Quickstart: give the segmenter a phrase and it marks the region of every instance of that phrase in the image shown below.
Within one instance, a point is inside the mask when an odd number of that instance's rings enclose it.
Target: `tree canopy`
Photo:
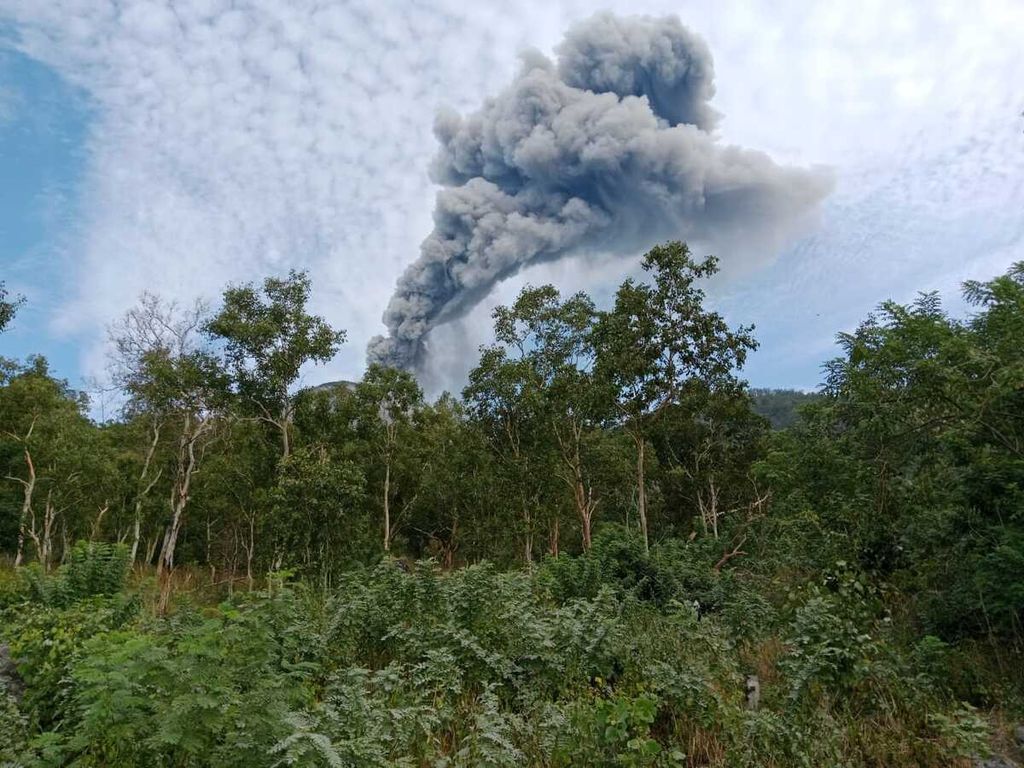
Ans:
[[[358,381],[303,388],[302,372],[334,356],[346,334],[310,312],[313,284],[305,272],[227,288],[217,306],[181,306],[147,293],[110,330],[110,374],[124,408],[109,422],[91,420],[88,401],[37,356],[0,365],[0,761],[17,765],[232,766],[329,765],[761,766],[956,767],[1007,741],[998,729],[1024,715],[1024,266],[963,286],[969,313],[957,318],[931,292],[908,304],[885,302],[852,331],[840,334],[817,393],[750,389],[742,374],[756,344],[752,327],[730,325],[705,294],[718,265],[671,241],[644,256],[644,279],[624,281],[608,306],[549,285],[529,286],[493,313],[493,341],[480,349],[462,393],[427,397],[413,373],[373,364]],[[8,647],[16,685],[6,684]]]

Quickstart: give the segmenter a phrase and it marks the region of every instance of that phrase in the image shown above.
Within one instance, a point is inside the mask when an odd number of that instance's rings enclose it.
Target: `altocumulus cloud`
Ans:
[[[357,371],[368,336],[376,330],[395,277],[429,227],[430,191],[427,166],[434,147],[430,125],[438,103],[488,91],[488,77],[503,77],[500,59],[510,61],[525,42],[512,30],[511,15],[486,10],[454,13],[460,3],[391,5],[368,0],[344,3],[315,0],[56,0],[44,3],[0,0],[0,19],[13,20],[15,45],[87,91],[97,106],[89,145],[90,167],[82,186],[83,222],[68,243],[71,297],[54,322],[56,330],[81,334],[94,355],[84,368],[97,370],[104,326],[147,288],[181,299],[213,294],[227,281],[259,278],[294,266],[312,268],[317,284],[317,309],[352,331],[343,367]]]
[[[327,375],[356,375],[396,283],[435,226],[431,160],[439,150],[431,126],[440,105],[466,117],[439,120],[444,153],[473,145],[470,123],[487,117],[486,97],[500,101],[526,77],[516,54],[529,46],[553,52],[568,28],[592,15],[591,0],[524,0],[517,4],[357,0],[0,0],[0,27],[11,29],[13,45],[89,93],[94,103],[87,176],[81,183],[80,222],[65,238],[68,282],[52,328],[83,341],[85,372],[96,371],[104,326],[147,287],[180,299],[213,294],[228,280],[253,279],[294,266],[313,270],[317,310],[350,331],[350,342]],[[718,92],[711,98],[709,77],[672,92],[672,77],[643,81],[636,67],[609,68],[600,82],[571,73],[571,59],[589,60],[586,46],[560,50],[547,65],[535,57],[525,71],[559,89],[592,91],[620,113],[642,93],[655,108],[646,117],[665,123],[649,133],[688,132],[696,145],[753,147],[769,153],[776,169],[824,164],[837,169],[837,191],[825,201],[822,227],[722,300],[743,310],[737,320],[756,321],[767,338],[792,336],[793,349],[809,349],[807,333],[830,339],[838,310],[859,314],[866,303],[922,283],[922,275],[943,286],[966,269],[1000,268],[1021,254],[1024,160],[1020,118],[1024,62],[1019,37],[1024,8],[1017,0],[893,4],[887,0],[820,4],[694,0],[681,22],[705,38],[714,54]],[[467,329],[464,349],[480,340],[488,305],[526,279],[556,279],[572,289],[616,282],[631,265],[614,260],[580,275],[558,260],[506,281],[462,323],[449,323],[433,335]],[[681,11],[676,0],[606,0],[609,10],[658,16]],[[432,169],[447,193],[465,188],[460,178],[488,179],[463,164]],[[466,308],[456,300],[447,311],[456,316]],[[785,365],[801,364],[795,351]],[[727,262],[733,248],[718,251]]]

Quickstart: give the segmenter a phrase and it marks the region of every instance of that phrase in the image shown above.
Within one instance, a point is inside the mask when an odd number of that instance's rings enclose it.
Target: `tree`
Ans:
[[[378,458],[377,466],[383,473],[379,479],[383,534],[382,540],[384,552],[389,552],[398,520],[392,519],[391,503],[396,489],[394,470],[409,447],[412,439],[411,427],[415,413],[422,406],[423,394],[414,377],[409,372],[374,364],[370,366],[363,378],[356,386],[354,394],[357,410],[358,433]]]
[[[0,391],[0,421],[6,461],[6,479],[19,485],[22,492],[17,526],[16,567],[24,561],[26,543],[30,540],[34,544],[38,561],[47,569],[53,558],[58,521],[71,509],[85,510],[85,490],[95,478],[96,472],[92,462],[101,454],[95,443],[96,431],[84,415],[85,398],[68,387],[67,383],[51,376],[46,359],[35,356]]]
[[[4,283],[0,280],[0,333],[3,332],[14,318],[18,310],[25,300],[23,296],[16,296],[10,299]]]
[[[473,419],[485,435],[497,459],[499,483],[492,493],[490,504],[507,504],[516,509],[521,531],[524,563],[533,561],[534,540],[538,519],[546,510],[552,518],[549,534],[549,551],[556,552],[558,539],[558,512],[555,504],[549,504],[549,480],[555,460],[540,389],[528,361],[523,358],[511,359],[505,346],[496,345],[482,350],[479,363],[469,374],[469,381],[463,395]]]
[[[560,460],[555,472],[565,485],[580,524],[583,548],[590,549],[592,539],[592,520],[599,502],[587,459],[588,450],[608,414],[610,402],[593,380],[595,355],[591,336],[596,315],[593,303],[584,293],[578,293],[563,301],[555,288],[549,285],[538,288],[525,287],[511,307],[499,307],[494,311],[496,340],[510,357],[506,365],[505,376],[521,377],[514,391],[524,398],[533,400],[541,423]]]
[[[197,521],[202,518],[205,530],[202,539],[202,556],[213,577],[217,570],[229,573],[231,580],[242,569],[249,584],[253,583],[256,568],[273,568],[276,559],[275,536],[280,527],[275,519],[274,492],[280,481],[281,460],[277,441],[268,441],[263,425],[251,420],[226,418],[221,420],[218,439],[207,449],[202,472],[197,475],[194,494],[195,502],[192,518]],[[192,548],[192,558],[198,559],[197,547]],[[191,537],[192,542],[199,544],[199,537]]]
[[[704,308],[705,293],[695,284],[718,271],[714,256],[696,263],[685,244],[677,241],[652,248],[641,261],[644,270],[653,274],[653,285],[626,280],[618,289],[613,309],[600,317],[595,331],[598,378],[614,397],[620,423],[629,432],[636,446],[637,510],[645,547],[649,547],[645,462],[645,448],[652,425],[665,410],[692,392],[729,390],[739,386],[734,372],[743,366],[747,353],[757,347],[749,326],[731,330],[719,314]]]
[[[446,392],[434,403],[417,410],[413,426],[417,435],[412,462],[418,475],[415,502],[411,510],[407,537],[412,553],[419,557],[437,556],[446,568],[453,568],[460,550],[467,549],[476,554],[498,559],[506,553],[491,547],[500,533],[502,505],[495,502],[493,491],[497,480],[484,434],[469,419],[464,406]]]
[[[275,552],[275,565],[298,565],[306,574],[326,577],[352,563],[362,560],[368,543],[364,535],[365,526],[356,514],[365,499],[365,479],[359,467],[352,461],[334,456],[325,444],[299,447],[286,459],[271,495],[273,514],[271,521]]]
[[[346,336],[344,331],[332,329],[325,320],[306,311],[311,285],[308,273],[291,270],[286,278],[265,278],[261,295],[252,283],[230,287],[223,293],[223,307],[203,328],[210,337],[223,342],[227,364],[242,413],[268,424],[280,433],[282,459],[286,459],[291,453],[291,428],[294,415],[294,404],[290,390],[297,380],[302,366],[310,362],[326,362],[335,355]]]
[[[688,530],[691,520],[679,517],[681,512],[694,510],[703,534],[718,540],[724,520],[744,511],[749,517],[760,512],[768,492],[759,489],[752,472],[754,464],[762,455],[768,428],[767,421],[753,411],[750,397],[742,386],[708,391],[693,387],[679,403],[668,407],[652,427],[650,438],[662,470],[659,478],[667,517],[674,514],[678,533],[696,533],[695,529]]]
[[[898,585],[914,597],[919,620],[932,632],[947,637],[982,634],[1020,638],[1024,614],[1024,584],[1019,566],[1024,560],[1024,374],[1024,263],[990,281],[965,283],[964,296],[977,310],[967,321],[949,317],[935,294],[923,294],[909,306],[887,301],[854,331],[838,336],[842,354],[827,364],[823,398],[807,407],[803,423],[778,436],[762,472],[775,487],[777,523],[801,532],[791,544],[793,561],[823,567],[840,560],[878,580]]]
[[[127,395],[126,414],[148,417],[153,425],[154,444],[160,439],[160,428],[169,431],[173,452],[169,501],[169,516],[164,532],[158,563],[158,572],[162,574],[173,569],[175,551],[190,499],[194,475],[199,470],[206,448],[215,435],[217,420],[223,409],[229,381],[217,357],[199,344],[198,331],[203,325],[205,309],[199,302],[185,311],[173,303],[169,304],[150,294],[144,294],[137,307],[133,308],[111,332],[114,347],[113,374]],[[140,485],[146,482],[145,471],[140,477]]]

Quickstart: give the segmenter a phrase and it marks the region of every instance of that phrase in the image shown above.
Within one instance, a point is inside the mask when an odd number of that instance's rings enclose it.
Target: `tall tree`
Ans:
[[[54,552],[54,539],[59,518],[71,509],[84,506],[81,491],[93,479],[84,473],[90,452],[97,453],[91,445],[95,430],[84,415],[86,402],[83,396],[71,390],[65,382],[52,377],[45,358],[37,357],[31,359],[0,391],[0,421],[7,464],[5,478],[21,487],[21,500],[17,526],[16,566],[23,562],[29,540],[35,545],[37,560],[48,568]]]
[[[158,573],[173,570],[175,551],[191,496],[194,476],[199,471],[206,448],[214,437],[218,418],[222,414],[229,381],[218,358],[202,345],[198,333],[204,324],[205,308],[199,302],[186,310],[148,294],[144,294],[140,301],[111,331],[114,347],[113,370],[116,379],[128,396],[126,413],[146,416],[169,433],[173,452],[169,501],[169,514],[164,531],[158,563]],[[157,429],[154,425],[154,441],[159,440]],[[147,481],[140,475],[140,486]]]
[[[333,455],[328,445],[299,446],[283,464],[282,470],[270,495],[273,512],[270,526],[274,542],[274,565],[278,568],[282,566],[298,567],[306,573],[326,578],[354,562],[364,559],[370,545],[363,533],[369,527],[356,514],[365,504],[365,479],[360,469],[353,461]]]
[[[260,292],[253,284],[229,287],[224,293],[222,309],[204,326],[207,334],[223,342],[234,389],[243,413],[268,424],[279,432],[282,458],[288,458],[292,449],[291,429],[294,416],[294,402],[290,390],[297,380],[302,366],[310,362],[326,362],[334,356],[347,336],[344,331],[334,329],[321,317],[309,314],[306,308],[312,291],[308,273],[291,270],[286,278],[265,278]]]
[[[547,502],[548,480],[553,474],[554,453],[546,424],[541,389],[526,359],[511,357],[505,346],[495,345],[482,350],[478,365],[470,371],[468,384],[462,393],[473,418],[486,436],[497,459],[500,482],[493,490],[491,504],[505,503],[516,509],[522,541],[523,561],[531,563],[534,555],[534,539],[544,513],[552,518],[549,522],[549,550],[557,548],[557,509]]]
[[[585,294],[579,293],[563,300],[552,285],[537,288],[525,287],[511,307],[499,307],[494,311],[496,340],[507,356],[505,376],[520,377],[515,391],[523,398],[534,401],[540,426],[560,459],[555,472],[565,485],[580,524],[583,547],[589,550],[592,538],[592,520],[598,504],[593,477],[588,465],[588,451],[606,416],[610,402],[603,396],[604,390],[595,385],[593,370],[595,356],[592,340],[592,331],[596,315],[593,303]]]
[[[654,247],[642,260],[643,269],[652,274],[653,283],[624,282],[617,292],[613,309],[600,317],[595,333],[597,353],[597,375],[614,396],[621,423],[633,438],[636,448],[637,510],[645,547],[649,546],[648,516],[645,471],[645,450],[652,424],[666,409],[682,400],[691,390],[714,391],[738,387],[735,372],[744,364],[747,353],[757,347],[750,326],[731,330],[721,315],[704,307],[705,293],[696,283],[717,273],[717,262],[714,256],[695,262],[686,243],[676,241]]]
[[[370,366],[361,382],[356,386],[354,395],[358,410],[357,418],[359,433],[379,460],[375,466],[379,471],[383,550],[389,552],[398,521],[392,515],[392,501],[397,488],[396,468],[407,453],[413,438],[412,425],[415,414],[423,402],[423,393],[411,373],[374,364]]]
[[[928,630],[949,638],[965,635],[1010,636],[1019,644],[1024,624],[1024,383],[1024,263],[990,281],[965,283],[964,296],[976,311],[967,321],[949,317],[935,294],[922,294],[913,304],[884,303],[853,332],[838,336],[842,354],[827,364],[823,397],[806,408],[802,423],[775,438],[775,448],[761,467],[777,498],[772,510],[776,524],[794,531],[792,560],[801,566],[827,567],[839,560],[916,596],[912,607]]]
[[[446,392],[434,404],[423,407],[416,413],[414,425],[418,438],[415,442],[413,463],[417,470],[416,496],[407,528],[411,551],[418,557],[437,556],[446,568],[453,567],[461,550],[470,549],[476,554],[497,558],[505,554],[492,547],[500,532],[502,505],[497,503],[493,494],[495,481],[490,453],[483,435],[470,420],[463,405]]]

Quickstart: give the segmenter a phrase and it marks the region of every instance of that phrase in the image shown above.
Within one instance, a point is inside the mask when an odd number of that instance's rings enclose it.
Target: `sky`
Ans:
[[[28,300],[11,330],[0,337],[0,355],[44,353],[73,385],[103,374],[106,328],[147,289],[184,302],[201,296],[213,302],[226,284],[307,268],[314,282],[312,308],[349,333],[349,341],[331,364],[304,372],[304,384],[360,376],[368,339],[385,331],[381,317],[399,277],[431,229],[436,188],[428,172],[438,147],[432,128],[439,109],[473,112],[514,78],[526,48],[550,55],[570,25],[599,11],[673,16],[706,41],[714,58],[718,141],[767,152],[779,164],[828,168],[836,183],[815,217],[787,242],[741,264],[718,252],[724,271],[709,286],[709,300],[733,324],[754,324],[761,346],[744,371],[756,386],[814,388],[838,331],[851,329],[885,298],[909,302],[919,290],[939,290],[955,312],[960,281],[994,276],[1024,257],[1024,6],[1020,0],[845,2],[611,0],[605,3],[564,0],[399,2],[391,0],[0,0],[0,280]],[[554,282],[565,291],[586,290],[605,303],[624,277],[637,274],[639,252],[595,259],[577,258],[531,268],[501,284],[469,315],[433,332],[430,385],[458,389],[479,345],[489,338],[489,311],[528,283]]]

